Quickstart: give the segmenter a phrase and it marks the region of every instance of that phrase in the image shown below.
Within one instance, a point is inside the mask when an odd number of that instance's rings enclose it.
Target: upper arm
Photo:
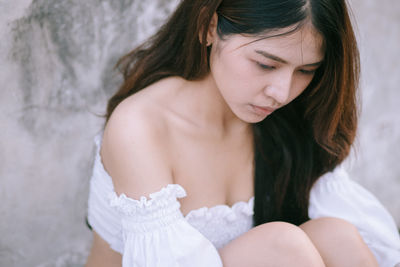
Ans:
[[[147,196],[151,193],[158,191],[163,187],[173,182],[170,165],[168,159],[165,140],[162,135],[163,133],[160,124],[151,119],[151,115],[140,108],[132,108],[131,103],[122,102],[115,110],[107,123],[104,133],[101,151],[102,160],[105,168],[112,178],[115,190],[119,194],[123,193],[131,198],[138,199],[142,196]]]

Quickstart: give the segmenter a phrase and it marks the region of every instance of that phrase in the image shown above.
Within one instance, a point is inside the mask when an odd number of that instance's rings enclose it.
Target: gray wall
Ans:
[[[39,0],[0,0],[0,105],[0,266],[82,266],[89,249],[91,234],[84,224],[89,180],[93,155],[92,137],[101,129],[103,121],[99,115],[103,114],[107,99],[116,88],[120,78],[111,70],[116,59],[150,34],[175,5],[177,1],[99,0],[67,0],[61,1]],[[355,152],[346,163],[353,177],[370,190],[381,200],[400,224],[400,199],[398,195],[400,187],[400,119],[398,115],[400,111],[400,82],[398,45],[400,41],[400,2],[396,0],[352,0],[353,8],[358,25],[358,35],[361,47],[363,72],[361,125]]]

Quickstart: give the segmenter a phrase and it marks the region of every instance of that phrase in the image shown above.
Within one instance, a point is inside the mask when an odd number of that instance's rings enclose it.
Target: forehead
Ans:
[[[248,36],[240,35],[237,41],[238,48],[240,47],[244,51],[250,53],[259,50],[265,51],[284,59],[290,63],[298,65],[308,64],[322,61],[324,56],[323,39],[321,35],[310,25],[304,25],[295,31],[291,32],[291,29],[287,28],[271,31],[267,33],[254,36]]]

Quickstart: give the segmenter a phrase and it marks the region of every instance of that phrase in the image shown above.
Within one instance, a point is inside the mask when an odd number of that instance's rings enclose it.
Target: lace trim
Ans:
[[[180,208],[180,204],[177,200],[177,198],[182,198],[186,196],[186,192],[180,185],[176,184],[169,184],[157,192],[149,194],[149,199],[143,196],[138,200],[127,197],[124,193],[119,196],[114,192],[110,193],[109,200],[110,206],[116,208],[116,210],[126,215],[147,215],[156,212],[162,212],[167,215],[168,211],[172,211],[176,210]]]
[[[188,220],[193,220],[203,218],[207,220],[211,220],[216,216],[224,219],[229,222],[235,221],[238,215],[251,216],[254,214],[254,196],[246,202],[242,201],[237,202],[231,207],[227,205],[219,205],[211,207],[212,208],[205,207],[190,211],[184,218]]]

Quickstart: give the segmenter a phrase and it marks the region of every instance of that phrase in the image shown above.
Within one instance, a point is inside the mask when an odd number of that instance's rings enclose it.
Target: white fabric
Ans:
[[[220,248],[239,236],[251,229],[253,225],[252,214],[253,216],[254,198],[253,196],[248,202],[238,202],[231,207],[224,205],[218,205],[211,208],[206,208],[206,207],[199,209],[190,211],[185,218],[186,220],[202,234],[213,243],[216,248]]]
[[[309,217],[312,219],[323,217],[335,217],[344,219],[356,226],[367,245],[372,251],[381,267],[392,267],[400,263],[400,244],[399,233],[393,219],[387,211],[373,195],[354,181],[350,180],[347,173],[344,169],[339,167],[334,172],[326,174],[319,179],[314,186],[310,194]]]
[[[116,251],[123,254],[123,267],[156,266],[171,266],[175,267],[192,266],[203,266],[218,267],[222,265],[217,249],[251,229],[253,221],[252,217],[253,213],[254,197],[247,202],[239,202],[231,207],[220,205],[210,208],[203,208],[189,212],[185,218],[181,213],[178,199],[186,195],[185,190],[179,185],[169,185],[158,192],[151,194],[149,199],[132,200],[124,195],[116,196],[111,178],[104,169],[99,152],[101,136],[97,136],[95,140],[97,146],[97,150],[90,187],[88,214],[88,221],[95,231]],[[400,262],[400,239],[393,219],[373,195],[357,184],[349,179],[346,172],[338,167],[334,172],[326,174],[319,179],[311,191],[310,198],[309,215],[312,219],[326,216],[342,218],[354,224],[359,230],[361,235],[376,257],[381,267],[392,267]]]
[[[111,207],[115,207],[121,216],[124,248],[122,266],[127,266],[140,267],[144,266],[149,267],[162,267],[166,266],[177,267],[189,266],[200,267],[208,266],[215,267],[222,266],[222,262],[216,249],[210,241],[203,236],[185,220],[180,210],[180,203],[176,200],[186,196],[184,189],[180,186],[175,184],[171,184],[158,192],[151,194],[148,201],[144,196],[139,201],[128,198],[123,194],[118,197],[115,193],[111,196]]]

